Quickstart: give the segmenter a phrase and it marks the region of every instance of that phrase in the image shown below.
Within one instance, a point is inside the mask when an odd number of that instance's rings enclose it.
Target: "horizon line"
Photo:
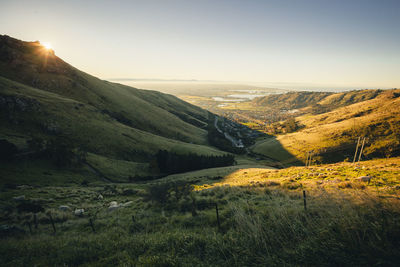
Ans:
[[[297,90],[323,89],[325,90],[329,89],[336,90],[340,89],[343,90],[355,90],[378,89],[384,89],[382,90],[391,89],[399,89],[400,87],[387,87],[365,86],[348,86],[328,85],[311,83],[299,82],[261,82],[239,81],[232,81],[210,80],[188,79],[174,79],[152,78],[108,78],[104,80],[115,82],[119,81],[126,82],[176,82],[201,83],[205,82],[214,83],[237,84],[270,88],[278,89]],[[277,88],[276,86],[282,86],[281,88]],[[267,87],[271,85],[273,87]]]

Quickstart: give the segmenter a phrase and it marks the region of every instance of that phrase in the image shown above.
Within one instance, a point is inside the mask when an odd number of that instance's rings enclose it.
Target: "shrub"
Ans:
[[[134,189],[123,189],[122,191],[122,195],[127,196],[134,195],[138,193],[138,190]]]
[[[169,197],[170,193],[170,185],[167,183],[157,183],[152,185],[151,185],[146,188],[147,193],[145,199],[157,202],[160,204],[165,204],[167,201]]]
[[[279,182],[273,181],[266,181],[265,184],[267,186],[278,186],[281,184]]]
[[[18,212],[31,212],[36,213],[45,211],[44,210],[44,208],[39,204],[34,203],[27,201],[21,202],[23,203],[18,204],[17,208]]]
[[[291,190],[295,190],[303,186],[302,185],[301,183],[293,182],[285,181],[287,182],[284,182],[280,185],[284,188]]]

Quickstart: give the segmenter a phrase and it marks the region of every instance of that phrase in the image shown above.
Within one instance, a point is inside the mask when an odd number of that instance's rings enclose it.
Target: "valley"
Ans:
[[[151,88],[140,89],[96,78],[71,66],[38,42],[25,42],[1,34],[0,45],[0,236],[0,266],[311,266],[395,266],[399,264],[400,216],[400,90],[357,90],[345,92],[297,92],[278,89],[225,84],[153,84]]]
[[[251,100],[235,102],[225,102],[222,106],[213,104],[213,99],[205,98],[200,102],[190,97],[181,96],[182,99],[210,110],[229,120],[241,124],[261,134],[253,136],[253,142],[247,151],[272,158],[285,165],[300,164],[305,161],[309,150],[314,152],[313,162],[324,163],[351,160],[357,141],[358,137],[367,137],[367,141],[363,156],[368,159],[398,155],[400,135],[399,122],[399,115],[400,105],[398,97],[400,92],[397,88],[390,90],[362,90],[337,93],[327,92],[291,92],[279,94],[272,94],[262,97],[256,97]]]

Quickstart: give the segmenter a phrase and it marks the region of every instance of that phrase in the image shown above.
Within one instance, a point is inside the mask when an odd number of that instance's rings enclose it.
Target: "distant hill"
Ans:
[[[254,98],[253,103],[258,106],[285,109],[299,109],[308,107],[310,109],[315,113],[321,113],[329,111],[339,107],[349,105],[368,100],[373,99],[383,92],[383,90],[355,90],[353,91],[337,93],[329,92],[311,92],[307,91],[295,92],[289,92],[285,94],[281,94],[269,95],[264,97]]]
[[[284,109],[297,109],[306,107],[312,105],[316,104],[325,98],[333,94],[329,92],[289,92],[284,94],[275,94],[256,98],[252,101],[255,105],[260,106],[265,106]]]
[[[206,155],[218,155],[223,153],[218,150],[208,146],[207,137],[208,112],[181,100],[173,96],[154,91],[142,90],[98,79],[71,66],[56,56],[52,50],[47,50],[37,42],[25,42],[6,36],[0,36],[0,139],[16,145],[20,153],[29,153],[30,149],[28,143],[38,139],[47,142],[55,140],[83,150],[92,166],[100,169],[109,166],[122,165],[126,171],[119,169],[115,179],[126,180],[129,176],[144,175],[156,171],[148,167],[155,153],[162,149],[183,154],[191,152]],[[103,170],[113,176],[112,167]],[[13,166],[10,162],[6,166]]]
[[[296,123],[300,126],[299,130],[293,133],[279,135],[275,138],[263,140],[254,145],[252,150],[257,153],[276,158],[287,163],[294,162],[298,159],[305,161],[307,151],[313,151],[315,160],[321,162],[330,162],[341,161],[345,159],[352,160],[355,150],[358,137],[367,137],[362,158],[388,157],[400,155],[400,90],[393,90],[366,90],[332,94],[328,94],[322,97],[323,93],[300,93],[300,95],[308,96],[308,103],[303,105],[297,102],[300,97],[293,97],[293,108],[304,108],[295,117]],[[286,96],[281,96],[275,105],[283,105]],[[276,148],[284,148],[281,158]],[[286,157],[288,151],[295,157],[291,158]],[[319,111],[311,114],[315,110]]]

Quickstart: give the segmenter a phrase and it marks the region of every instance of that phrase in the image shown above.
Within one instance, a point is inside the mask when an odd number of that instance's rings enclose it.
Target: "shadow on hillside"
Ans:
[[[254,157],[272,161],[277,163],[282,168],[294,166],[304,165],[304,162],[296,157],[283,147],[283,145],[273,136],[269,136],[258,142],[249,149],[249,154]]]

